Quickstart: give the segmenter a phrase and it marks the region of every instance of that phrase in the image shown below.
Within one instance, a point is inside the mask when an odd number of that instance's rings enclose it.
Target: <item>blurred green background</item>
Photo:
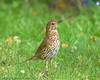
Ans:
[[[11,79],[34,79],[39,80],[41,79],[52,80],[100,80],[100,5],[96,5],[91,7],[89,6],[85,6],[85,0],[0,0],[0,79],[8,78]],[[54,59],[53,65],[54,69],[51,75],[47,77],[45,74],[45,65],[44,61],[39,60],[35,61],[29,61],[25,63],[17,65],[14,65],[14,63],[18,63],[23,61],[33,56],[44,37],[45,35],[45,28],[48,22],[53,19],[58,20],[63,20],[63,21],[60,25],[59,23],[58,31],[60,36],[61,46],[57,56]],[[100,0],[94,0],[96,1],[100,1]],[[50,73],[50,68],[49,71]]]

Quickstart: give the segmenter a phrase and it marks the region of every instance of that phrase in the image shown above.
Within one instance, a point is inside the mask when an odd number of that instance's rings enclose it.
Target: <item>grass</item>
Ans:
[[[34,61],[30,61],[22,64],[16,65],[12,65],[8,66],[3,64],[0,64],[0,78],[22,79],[28,79],[28,78],[37,80],[42,79],[47,79],[51,80],[51,79],[55,80],[59,79],[60,80],[66,80],[64,79],[71,80],[100,80],[100,30],[100,19],[99,15],[100,13],[99,9],[100,7],[95,7],[87,9],[83,9],[80,13],[76,15],[71,12],[72,11],[63,14],[52,10],[49,11],[46,5],[44,4],[37,6],[37,4],[33,7],[29,8],[25,6],[19,7],[13,7],[12,5],[1,3],[0,10],[0,58],[0,62],[2,62],[12,64],[21,62],[33,56],[44,37],[46,33],[42,30],[46,27],[47,22],[53,19],[59,20],[63,20],[63,23],[59,24],[58,30],[60,37],[61,44],[62,43],[66,44],[69,46],[64,48],[62,45],[61,46],[58,54],[54,59],[54,63],[55,61],[58,63],[57,68],[54,69],[51,76],[45,77],[44,76],[40,77],[39,73],[43,73],[44,70],[45,72],[45,62],[40,60]],[[18,39],[22,41],[19,43],[13,42],[13,38],[18,35]],[[26,70],[24,74],[20,72],[22,70]],[[8,41],[7,43],[7,38],[11,37],[10,41]],[[52,65],[55,66],[56,64]],[[49,71],[50,73],[50,68]]]

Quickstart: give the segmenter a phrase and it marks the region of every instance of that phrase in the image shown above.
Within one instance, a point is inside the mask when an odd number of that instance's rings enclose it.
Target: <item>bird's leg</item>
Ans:
[[[53,59],[53,58],[50,59],[50,64],[51,72],[50,72],[52,76],[53,67],[52,65]]]
[[[53,70],[52,61],[53,63],[53,58],[51,58],[50,61],[51,72],[51,74]]]
[[[46,68],[46,75],[48,76],[49,75],[48,70],[48,62],[47,58],[45,62]]]

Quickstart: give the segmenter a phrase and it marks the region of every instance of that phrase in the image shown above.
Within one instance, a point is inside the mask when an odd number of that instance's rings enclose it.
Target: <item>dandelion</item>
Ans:
[[[61,46],[64,48],[68,48],[68,44],[64,43],[63,42]]]
[[[25,70],[21,70],[20,72],[24,74],[25,72]]]

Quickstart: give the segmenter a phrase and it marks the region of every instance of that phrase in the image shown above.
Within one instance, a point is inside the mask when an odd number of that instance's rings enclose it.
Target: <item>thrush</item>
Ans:
[[[52,65],[53,59],[57,54],[59,50],[60,46],[60,41],[59,34],[57,30],[58,25],[61,21],[62,22],[62,20],[60,21],[52,20],[50,21],[49,21],[46,27],[46,35],[44,39],[38,48],[35,55],[34,56],[30,58],[23,62],[25,62],[31,60],[35,60],[40,59],[41,60],[45,60],[46,67],[46,71],[48,74],[48,61],[50,58],[50,64],[52,69]]]

